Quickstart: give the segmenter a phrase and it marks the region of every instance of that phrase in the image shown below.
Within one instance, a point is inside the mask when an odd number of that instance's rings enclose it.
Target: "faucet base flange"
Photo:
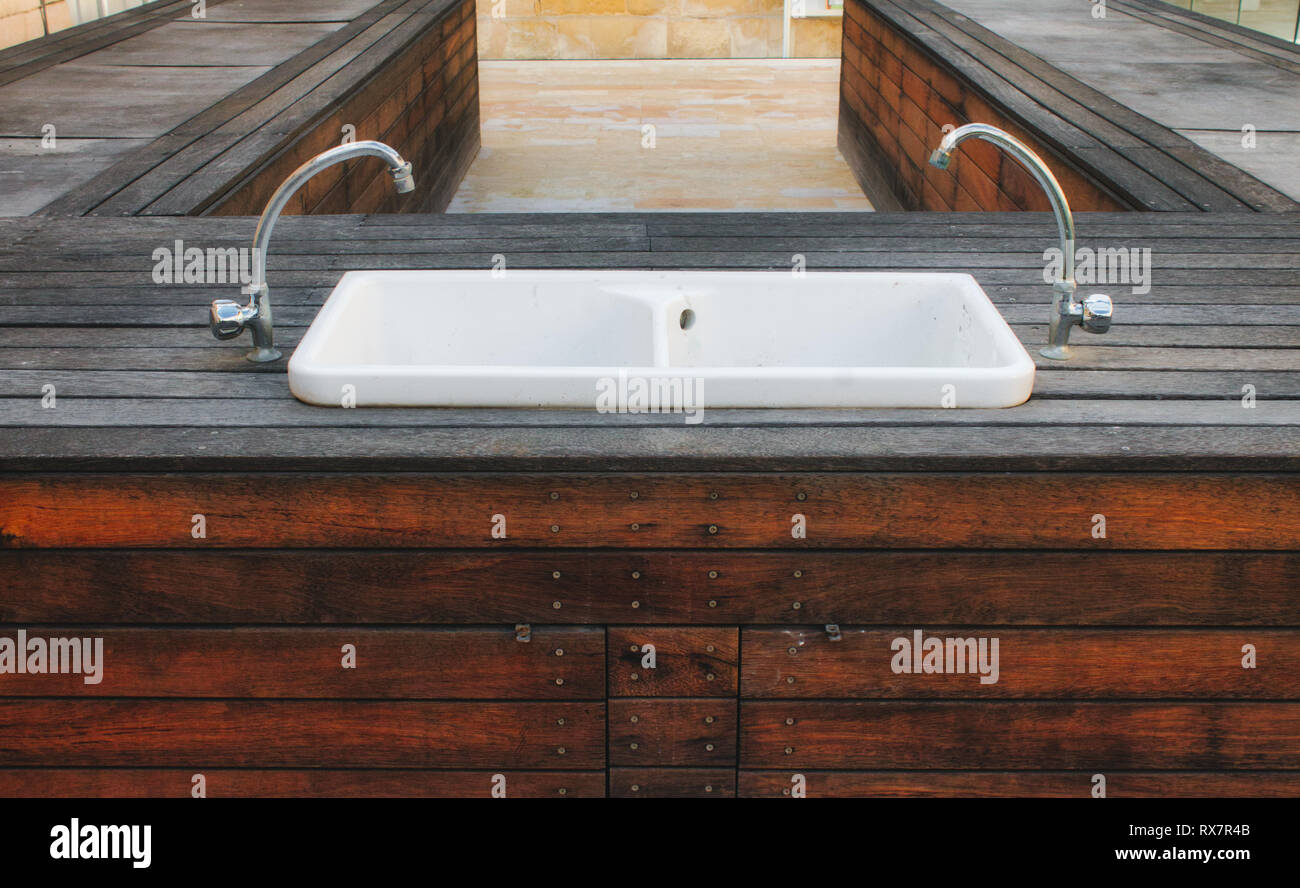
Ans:
[[[246,360],[257,363],[262,363],[277,360],[281,358],[283,354],[276,348],[258,347],[248,351],[245,356]]]
[[[1071,356],[1071,350],[1069,345],[1049,345],[1039,350],[1040,354],[1052,360],[1068,360]]]

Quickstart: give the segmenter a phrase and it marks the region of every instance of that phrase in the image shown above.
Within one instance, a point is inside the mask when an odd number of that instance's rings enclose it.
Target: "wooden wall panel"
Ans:
[[[195,785],[194,776],[202,774],[206,798],[328,798],[351,797],[420,798],[489,798],[504,777],[504,798],[589,798],[605,796],[605,771],[433,770],[400,770],[386,769],[348,770],[317,768],[297,770],[269,769],[245,770],[195,766],[182,769],[111,768],[0,769],[0,798],[191,798]]]
[[[736,627],[667,628],[663,627],[609,627],[608,632],[608,684],[610,697],[721,697],[736,696],[738,688],[739,633]],[[646,667],[653,652],[654,667]],[[654,647],[652,652],[646,650],[647,645]]]
[[[589,769],[604,768],[605,708],[601,703],[376,702],[372,701],[40,700],[0,699],[0,766],[129,767],[305,767]]]
[[[735,699],[620,699],[609,701],[609,761],[611,765],[639,767],[660,766],[734,766],[737,751],[736,704]]]
[[[1070,769],[1235,770],[1300,768],[1300,703],[1183,703],[939,702],[868,702],[742,701],[741,706],[741,766],[745,768],[884,769]]]
[[[824,548],[903,548],[1264,549],[1300,549],[1300,478],[1291,475],[835,474],[800,475],[736,474],[722,475],[296,475],[10,476],[0,479],[0,547],[296,547],[329,546],[462,547],[577,546]],[[495,515],[504,516],[505,538],[494,538]],[[205,537],[195,538],[195,515],[204,515]],[[801,515],[807,536],[795,535]],[[1095,534],[1103,516],[1105,537]]]
[[[736,773],[734,769],[708,768],[611,768],[609,782],[609,795],[613,798],[733,798],[736,793]]]
[[[801,781],[806,798],[930,797],[999,798],[1006,797],[1093,798],[1095,771],[1032,771],[809,771],[803,772],[741,770],[738,793],[741,797],[791,797],[794,786]],[[1224,772],[1167,772],[1103,771],[1106,798],[1138,797],[1149,798],[1265,797],[1300,798],[1300,774],[1294,771]]]
[[[371,628],[115,628],[46,626],[25,630],[29,638],[102,639],[101,681],[87,685],[82,674],[0,674],[0,696],[459,699],[604,699],[605,633],[595,628],[530,626],[529,642],[517,642],[514,628],[377,629]],[[344,668],[345,645],[353,646],[355,668]],[[16,639],[18,629],[0,626],[0,638]]]
[[[823,551],[520,550],[498,551],[219,550],[81,550],[0,550],[0,621],[59,623],[550,623],[686,623],[941,625],[1082,625],[1155,626],[1300,625],[1300,552]]]
[[[1199,698],[1300,700],[1300,630],[1183,630],[1111,629],[1105,630],[942,627],[925,627],[922,638],[997,639],[997,674],[979,675],[979,665],[965,660],[966,647],[954,644],[953,664],[963,673],[918,673],[912,652],[916,649],[913,626],[884,629],[839,628],[840,641],[832,641],[822,627],[757,628],[744,628],[742,696],[796,698]],[[1255,648],[1255,668],[1243,668],[1246,644]],[[895,658],[901,656],[905,672],[894,672]],[[899,637],[907,642],[906,648],[892,644]]]

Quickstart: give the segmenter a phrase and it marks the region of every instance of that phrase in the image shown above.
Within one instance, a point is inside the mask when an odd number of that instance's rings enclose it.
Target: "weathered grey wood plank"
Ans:
[[[622,415],[597,413],[593,406],[590,410],[515,410],[493,409],[379,408],[359,410],[310,406],[289,398],[270,402],[238,399],[132,398],[67,398],[57,400],[52,408],[44,407],[41,397],[0,398],[0,427],[271,427],[475,428],[549,427],[581,429],[608,426],[637,428],[682,426],[682,415]],[[1300,401],[1270,401],[1251,410],[1231,401],[1106,401],[1032,400],[1019,408],[955,410],[948,417],[941,408],[927,409],[763,410],[714,408],[704,410],[702,426],[747,428],[852,426],[864,428],[928,426],[941,418],[945,425],[982,427],[1050,425],[1062,428],[1081,426],[1300,426]]]
[[[286,377],[276,373],[242,373],[164,370],[148,371],[77,370],[0,370],[0,398],[40,398],[44,385],[54,385],[58,397],[85,398],[188,398],[261,399],[283,400],[288,394]],[[1300,400],[1300,374],[1274,371],[1167,371],[1039,370],[1035,382],[1033,398],[1118,399],[1153,399],[1226,400],[1240,403],[1245,385],[1254,386],[1257,400]]]
[[[190,326],[103,326],[83,327],[61,326],[0,326],[0,348],[155,348],[159,347],[230,348],[230,344],[217,341],[206,334],[205,300],[195,300],[189,304],[194,310]],[[1221,325],[1126,324],[1115,326],[1103,337],[1093,338],[1087,343],[1098,347],[1129,346],[1220,348],[1300,348],[1300,329],[1294,326],[1250,325]],[[1046,323],[1012,323],[1012,329],[1024,343],[1044,342],[1047,334]],[[297,345],[306,328],[299,324],[278,326],[275,339],[281,347]],[[277,305],[318,304],[324,299],[322,294],[315,302],[277,300]]]
[[[668,466],[681,471],[1002,471],[1013,465],[1019,471],[1066,471],[1086,465],[1091,471],[1292,471],[1300,460],[1300,447],[1294,427],[1265,427],[1247,431],[1237,427],[1197,426],[1150,427],[1008,428],[930,426],[863,430],[856,428],[769,429],[765,428],[591,428],[576,436],[571,429],[383,429],[182,428],[65,429],[46,428],[0,429],[0,471],[185,471],[200,466],[209,471],[246,471],[251,463],[263,470],[385,471],[622,471],[655,470]]]
[[[0,348],[0,369],[166,370],[219,371],[238,373],[268,373],[283,372],[282,362],[250,366],[242,359],[247,347],[227,342],[227,348]],[[1076,345],[1066,370],[1141,371],[1146,370],[1202,371],[1215,370],[1246,371],[1296,371],[1300,365],[1300,353],[1293,349],[1264,349],[1160,348],[1121,346],[1094,346],[1085,341]],[[1036,354],[1036,346],[1044,343],[1027,343],[1039,368],[1056,369],[1062,365]],[[285,348],[285,361],[292,355],[292,348]],[[196,329],[196,335],[207,335]]]
[[[644,253],[631,251],[604,253],[516,253],[508,257],[507,268],[557,269],[748,270],[787,271],[792,267],[790,254],[758,251],[747,253]],[[385,270],[405,268],[491,269],[494,253],[441,254],[436,262],[419,262],[417,256],[400,263],[393,257],[321,256],[316,268],[289,268],[284,257],[270,256],[268,263],[271,286],[317,287],[333,285],[345,270]],[[154,286],[150,276],[154,265],[142,256],[140,272],[106,271],[97,273],[84,271],[0,271],[0,292],[36,285],[66,287],[111,287]],[[804,254],[808,270],[939,271],[965,272],[971,268],[958,259],[944,265],[925,255],[887,255],[883,262],[873,253],[829,253],[811,252]],[[1228,269],[1232,282],[1242,288],[1295,286],[1296,270],[1294,266],[1276,268]],[[978,268],[977,280],[984,286],[1042,284],[1042,266]],[[1205,269],[1173,269],[1158,271],[1161,286],[1197,286],[1212,279]]]

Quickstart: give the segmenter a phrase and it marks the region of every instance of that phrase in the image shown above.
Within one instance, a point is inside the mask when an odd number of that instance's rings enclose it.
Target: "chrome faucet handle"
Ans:
[[[1082,307],[1081,325],[1088,333],[1103,334],[1107,332],[1111,326],[1113,313],[1113,302],[1109,296],[1102,294],[1091,294],[1083,300]]]
[[[244,307],[235,301],[227,299],[219,299],[212,302],[210,310],[210,329],[213,336],[219,340],[229,340],[237,337],[243,332],[246,321]]]
[[[229,340],[237,337],[246,330],[250,331],[254,345],[245,356],[250,361],[260,363],[276,360],[281,357],[281,352],[274,348],[274,334],[267,286],[263,283],[259,285],[249,285],[242,288],[243,294],[249,297],[249,304],[243,305],[230,299],[218,299],[211,304],[209,325],[212,335],[219,340]]]

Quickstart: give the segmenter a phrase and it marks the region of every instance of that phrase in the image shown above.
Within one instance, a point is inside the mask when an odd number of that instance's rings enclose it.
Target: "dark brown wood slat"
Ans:
[[[985,798],[1022,797],[1093,798],[1094,772],[1030,771],[926,771],[911,772],[831,771],[802,771],[802,787],[808,798],[915,797],[972,797]],[[1180,798],[1233,797],[1300,797],[1300,773],[1293,771],[1228,772],[1110,771],[1104,772],[1106,797]],[[788,797],[797,780],[790,771],[739,771],[739,797]]]
[[[155,625],[185,623],[343,624],[490,623],[784,624],[1136,626],[1300,626],[1300,553],[1225,552],[949,551],[814,552],[674,551],[631,549],[623,551],[388,551],[0,550],[0,622],[16,625],[74,623]]]
[[[215,767],[537,768],[587,770],[604,767],[604,705],[600,703],[437,703],[349,701],[37,700],[0,700],[0,730],[7,740],[0,752],[0,766],[42,766],[54,761],[72,767],[193,767],[196,761]]]
[[[735,699],[659,699],[612,699],[608,703],[608,759],[611,766],[646,767],[672,766],[713,767],[734,767],[737,754],[737,703]]]
[[[1288,475],[1206,475],[1182,477],[1155,475],[879,475],[846,473],[814,475],[459,475],[57,476],[0,478],[0,546],[11,548],[94,547],[461,547],[578,546],[838,548],[983,548],[1196,549],[1243,548],[1277,550],[1300,548],[1300,478]],[[193,515],[204,515],[205,537],[192,536]],[[1105,537],[1094,536],[1097,515],[1105,516]],[[794,533],[802,515],[806,536]]]
[[[1300,700],[1300,630],[1082,630],[942,627],[869,629],[840,626],[837,640],[820,627],[744,628],[742,638],[744,670],[741,690],[744,697],[811,698],[995,698],[1004,697],[1091,698],[1199,698]],[[922,664],[923,650],[914,644],[916,630],[926,639],[937,638],[941,646],[935,662],[940,670],[955,666],[960,672],[921,673],[913,667]],[[1257,668],[1242,668],[1246,644],[1256,649]],[[962,640],[984,638],[971,649]],[[995,658],[991,639],[998,641]]]
[[[87,641],[102,640],[97,684],[86,684],[85,665],[79,673],[11,674],[0,677],[0,695],[27,697],[354,698],[397,699],[604,699],[604,633],[599,629],[532,626],[528,642],[517,641],[514,628],[468,628],[411,630],[351,628],[121,629],[58,626],[24,629],[27,639],[74,639],[79,647]],[[18,628],[0,628],[0,638],[17,639]],[[352,667],[343,666],[350,652]]]
[[[872,702],[742,701],[741,706],[741,768],[910,769],[974,768],[979,769],[1214,770],[1295,769],[1300,763],[1300,703],[1168,703],[944,702]]]
[[[610,798],[734,798],[736,793],[736,773],[734,769],[705,768],[611,768],[609,774]]]
[[[611,697],[730,697],[736,695],[738,688],[739,636],[737,627],[679,628],[655,627],[610,627],[607,631],[608,664],[607,669],[608,692]],[[627,574],[634,582],[643,578],[640,569]]]
[[[479,771],[370,769],[354,770],[315,768],[297,770],[275,769],[242,770],[206,767],[200,762],[183,769],[116,768],[112,769],[56,768],[0,769],[0,798],[190,798],[195,788],[194,776],[201,774],[208,798],[340,798],[363,797],[408,798],[489,798],[504,778],[504,798],[604,798],[606,778],[604,771]]]

